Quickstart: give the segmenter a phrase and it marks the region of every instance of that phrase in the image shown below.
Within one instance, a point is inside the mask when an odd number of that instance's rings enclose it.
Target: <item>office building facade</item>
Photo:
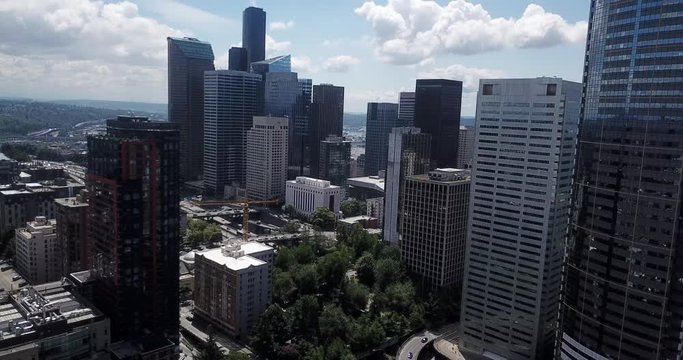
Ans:
[[[470,168],[472,159],[474,145],[475,139],[475,132],[474,128],[465,126],[460,126],[459,130],[457,168]]]
[[[180,237],[179,218],[179,132],[174,124],[163,122],[152,122],[143,117],[120,116],[107,122],[107,134],[88,137],[88,167],[87,180],[89,200],[88,213],[88,236],[92,243],[93,263],[97,278],[96,299],[99,308],[112,319],[112,341],[131,339],[149,333],[168,338],[177,343],[179,330],[179,261],[178,257]]]
[[[461,111],[462,85],[461,81],[441,79],[416,79],[415,97],[414,126],[419,128],[424,132],[432,135],[431,156],[431,168],[454,168],[457,164],[457,151]]]
[[[291,206],[296,211],[304,215],[311,216],[317,208],[326,207],[337,215],[340,213],[340,207],[343,190],[340,186],[332,185],[329,181],[305,177],[297,177],[295,180],[287,181],[286,188],[286,206]]]
[[[368,103],[367,107],[366,124],[365,163],[364,171],[366,176],[375,176],[381,171],[386,170],[388,143],[389,135],[394,127],[398,127],[398,104],[390,103]]]
[[[311,115],[309,126],[310,162],[310,172],[312,177],[319,177],[318,159],[320,158],[320,142],[324,140],[329,136],[342,136],[343,124],[344,98],[344,88],[328,84],[322,84],[313,86],[312,94]]]
[[[229,70],[219,70],[205,73],[205,103],[204,176],[205,194],[223,198],[226,186],[240,187],[245,185],[246,133],[253,125],[253,117],[257,114],[259,101],[257,97],[258,88],[261,81],[261,75]]]
[[[231,47],[228,52],[228,70],[243,71],[248,71],[249,69],[248,62],[247,49],[242,47]]]
[[[91,249],[87,229],[87,218],[88,210],[87,193],[83,191],[75,197],[55,199],[56,214],[55,219],[57,223],[56,228],[57,241],[62,250],[61,263],[61,276],[65,277],[69,274],[91,268]]]
[[[56,231],[56,221],[53,219],[48,219],[42,216],[37,216],[34,221],[29,221],[24,228],[17,229],[15,232],[15,258],[17,271],[31,284],[35,285],[58,280],[61,276],[62,264],[62,248],[58,242]]]
[[[180,131],[181,158],[180,163],[181,179],[188,181],[200,178],[203,172],[204,110],[204,72],[214,70],[214,54],[210,44],[193,38],[169,38],[167,39],[168,53],[168,114],[170,122],[178,124]]]
[[[242,36],[242,47],[246,49],[247,55],[247,66],[254,62],[265,60],[266,17],[266,13],[263,9],[254,7],[248,7],[243,11]]]
[[[320,179],[329,180],[331,184],[339,186],[346,190],[347,184],[347,180],[350,175],[351,142],[339,137],[331,136],[321,142],[319,165],[320,173]]]
[[[399,92],[399,104],[398,123],[397,127],[410,127],[414,126],[415,97],[415,92]]]
[[[510,79],[480,80],[476,118],[476,145],[472,167],[472,187],[470,203],[468,250],[461,316],[461,347],[474,352],[512,359],[546,359],[552,357],[553,343],[557,329],[563,261],[569,212],[581,93],[581,84],[554,78],[543,77],[531,79]]]
[[[284,198],[287,169],[288,139],[288,119],[279,117],[254,117],[252,129],[247,132],[246,187],[248,199],[257,200],[268,200],[276,198]]]
[[[681,92],[683,36],[681,29],[683,7],[680,1],[614,1],[596,0],[591,2],[584,72],[583,102],[573,215],[571,220],[559,355],[560,359],[679,359],[682,353],[681,326],[683,319],[683,234],[681,230],[681,193],[683,113]]]
[[[457,169],[437,169],[426,174],[407,176],[404,184],[401,200],[401,221],[400,230],[402,237],[399,243],[402,259],[408,270],[421,278],[421,288],[426,289],[442,289],[459,294],[462,284],[467,234],[467,220],[470,189],[470,176],[468,171]]]
[[[399,233],[401,215],[401,189],[406,176],[426,174],[430,170],[431,142],[431,135],[423,133],[419,128],[401,127],[393,129],[389,137],[386,176],[385,180],[384,226],[384,240],[397,246],[401,237]]]
[[[273,248],[257,242],[238,244],[228,244],[216,249],[206,250],[195,255],[194,310],[197,315],[204,318],[222,330],[233,336],[246,338],[250,330],[257,322],[260,315],[270,303],[271,295]]]
[[[290,162],[288,174],[288,179],[293,179],[297,176],[304,176],[310,174],[310,160],[309,127],[311,115],[312,87],[312,79],[298,79],[299,87],[299,91],[296,104],[296,116],[294,120],[293,138],[290,142]]]

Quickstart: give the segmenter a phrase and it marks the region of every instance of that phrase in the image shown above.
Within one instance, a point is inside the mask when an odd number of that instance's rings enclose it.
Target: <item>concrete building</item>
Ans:
[[[480,81],[476,117],[476,144],[472,166],[472,189],[470,201],[468,251],[461,317],[461,347],[469,351],[510,359],[548,359],[552,357],[557,326],[563,263],[567,231],[581,96],[581,84],[554,78],[543,77],[530,79],[497,79]]]
[[[30,283],[35,285],[58,280],[61,276],[62,272],[62,248],[57,240],[56,225],[56,220],[38,216],[35,220],[27,223],[25,228],[20,228],[15,231],[15,258],[17,271]]]
[[[4,239],[8,237],[14,229],[24,226],[27,222],[33,220],[37,216],[43,216],[50,219],[55,218],[55,191],[46,187],[28,187],[24,185],[22,186],[11,186],[0,191],[0,238]]]
[[[394,127],[398,127],[398,104],[392,103],[367,103],[366,128],[365,157],[365,164],[364,171],[366,176],[375,176],[381,171],[385,171],[386,169],[389,135]]]
[[[296,180],[287,181],[286,196],[286,206],[291,206],[297,211],[305,215],[312,215],[317,208],[323,207],[327,208],[336,214],[340,214],[340,207],[343,190],[340,186],[332,185],[329,181],[305,177],[297,177]]]
[[[415,96],[415,92],[400,92],[399,97],[398,124],[397,127],[414,127]]]
[[[35,286],[30,286],[2,297],[0,303],[0,359],[7,360],[48,359],[108,359],[111,329],[109,319],[85,299],[72,291],[72,284],[68,281],[58,281]]]
[[[4,154],[0,152],[0,184],[10,184],[14,182],[19,174],[18,165],[17,161],[11,159]]]
[[[377,198],[370,198],[366,200],[366,215],[373,218],[377,219],[377,224],[380,229],[382,228],[384,219],[384,197],[379,197]]]
[[[91,265],[90,253],[91,249],[89,239],[87,235],[87,218],[88,210],[87,193],[83,191],[75,197],[63,198],[55,199],[56,214],[55,218],[56,222],[56,226],[57,242],[62,250],[61,267],[61,276],[67,276],[71,273],[89,269]]]
[[[408,270],[422,278],[422,285],[427,289],[444,289],[460,294],[464,270],[467,233],[467,219],[470,190],[470,176],[468,171],[457,169],[437,169],[426,174],[406,176],[402,195],[400,231],[402,237],[399,243],[403,260]]]
[[[400,238],[401,198],[403,182],[407,176],[425,174],[430,170],[430,157],[431,135],[423,133],[419,128],[404,127],[393,129],[389,137],[387,167],[385,186],[384,221],[384,240],[394,245],[398,244]]]
[[[471,127],[464,126],[460,126],[458,141],[458,157],[457,164],[458,168],[470,168],[471,166],[474,145],[475,139],[475,129]]]
[[[194,308],[195,314],[205,318],[220,329],[233,336],[245,338],[271,300],[272,264],[274,253],[273,248],[256,242],[238,244],[228,244],[218,248],[196,253],[194,259],[195,273],[194,294]]]
[[[204,184],[206,194],[220,198],[224,195],[226,186],[236,188],[244,187],[246,179],[246,145],[247,131],[252,128],[253,118],[258,112],[258,102],[257,95],[261,79],[261,75],[231,70],[205,71],[204,84]]]
[[[348,141],[341,137],[331,136],[321,142],[320,147],[319,172],[320,174],[319,178],[325,180],[329,180],[331,184],[339,186],[346,191],[347,183],[350,173],[351,141]]]
[[[285,194],[285,186],[287,175],[289,130],[288,129],[289,119],[280,117],[254,117],[252,129],[247,132],[246,187],[248,199],[257,200],[268,200],[276,198],[283,198]]]

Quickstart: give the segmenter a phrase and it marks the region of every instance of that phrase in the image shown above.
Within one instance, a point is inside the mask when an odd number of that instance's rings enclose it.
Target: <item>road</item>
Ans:
[[[181,306],[180,311],[180,322],[181,328],[191,333],[204,341],[209,338],[206,332],[208,324],[199,318],[195,318],[192,313],[191,306]],[[249,354],[252,352],[246,347],[218,331],[214,331],[214,337],[219,348],[222,352],[226,353],[231,351],[242,352]]]
[[[417,334],[403,343],[398,353],[397,360],[409,359],[409,354],[412,353],[412,359],[418,359],[419,354],[425,347],[430,346],[431,342],[435,340],[438,336],[428,331]],[[428,340],[423,343],[422,340],[425,336]]]

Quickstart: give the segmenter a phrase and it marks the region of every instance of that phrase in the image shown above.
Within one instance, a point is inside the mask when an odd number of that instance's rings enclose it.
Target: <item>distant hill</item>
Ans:
[[[17,136],[23,136],[30,132],[52,128],[56,128],[65,132],[72,129],[77,123],[113,118],[126,112],[125,110],[105,109],[101,108],[25,100],[18,100],[0,99],[0,137]],[[149,116],[147,112],[136,112],[136,115]]]
[[[64,104],[85,107],[130,111],[135,112],[142,112],[160,114],[162,118],[167,118],[167,104],[155,103],[134,102],[118,101],[96,100],[51,100],[46,102],[58,104]]]

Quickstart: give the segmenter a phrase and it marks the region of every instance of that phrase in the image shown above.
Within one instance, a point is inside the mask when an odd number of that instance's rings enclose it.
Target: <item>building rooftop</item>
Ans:
[[[362,187],[371,189],[383,192],[385,191],[385,183],[384,178],[377,176],[366,176],[362,177],[356,177],[347,179],[347,184],[353,186],[358,187]]]
[[[471,172],[465,169],[443,168],[438,168],[431,171],[427,174],[414,175],[408,177],[411,178],[416,179],[424,181],[447,182],[453,183],[458,182],[466,182],[470,181],[471,177]]]
[[[246,269],[252,266],[258,266],[266,264],[268,263],[248,255],[272,249],[271,247],[255,242],[248,242],[250,243],[234,244],[225,245],[219,248],[204,251],[196,254],[220,265],[226,266],[229,270],[237,271]]]
[[[6,154],[0,152],[0,161],[12,161],[12,159],[11,159],[5,155]]]
[[[341,188],[336,185],[331,185],[330,181],[313,178],[301,176],[299,176],[294,180],[287,181],[287,183],[294,184],[299,184],[306,185],[311,187],[320,188]]]
[[[210,60],[214,60],[214,54],[211,46],[208,42],[204,42],[199,40],[195,38],[185,37],[186,38],[169,37],[168,39],[173,41],[186,57],[191,58]]]
[[[78,200],[78,197],[69,197],[65,198],[59,198],[55,199],[55,202],[59,205],[66,207],[72,207],[70,208],[81,207],[86,207],[89,205],[88,202]]]

